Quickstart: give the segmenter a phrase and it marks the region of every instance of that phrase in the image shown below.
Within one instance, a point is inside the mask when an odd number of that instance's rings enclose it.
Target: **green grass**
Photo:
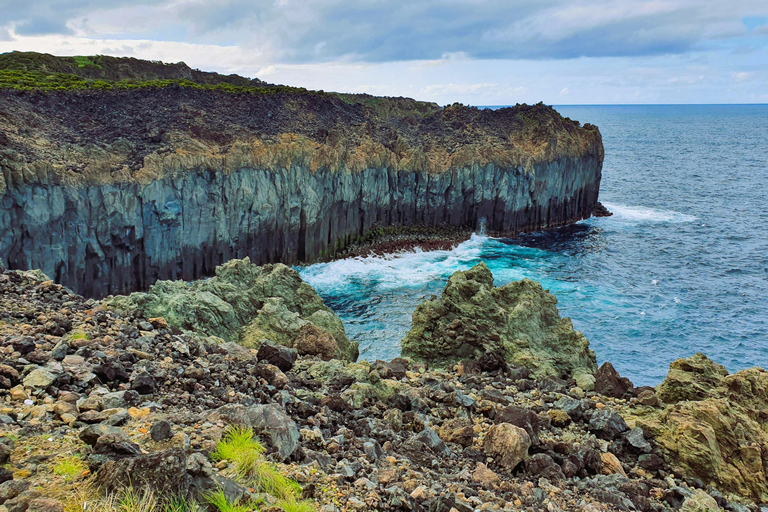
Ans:
[[[229,461],[234,469],[236,480],[245,485],[252,486],[260,492],[266,493],[279,499],[278,506],[287,512],[315,512],[316,508],[312,503],[298,500],[301,490],[299,484],[279,472],[278,468],[264,459],[264,447],[254,438],[253,429],[241,427],[231,427],[217,445],[211,456],[214,461]],[[221,501],[222,496],[212,495],[218,502],[215,506],[225,506],[226,500]],[[239,509],[218,509],[222,512],[240,512]]]
[[[85,339],[85,340],[89,339],[88,335],[81,331],[71,333],[70,340],[76,340]]]
[[[163,507],[163,512],[203,512],[203,508],[195,501],[179,496],[172,496]]]
[[[238,503],[230,503],[227,499],[223,491],[220,490],[206,495],[205,500],[219,512],[250,512],[258,509],[255,505],[248,503],[244,504]]]
[[[54,466],[54,474],[64,477],[67,480],[73,480],[85,473],[88,468],[84,461],[80,458],[74,455],[66,455],[58,460]]]
[[[112,81],[86,78],[72,74],[64,73],[46,73],[38,71],[30,71],[6,69],[0,69],[0,89],[55,91],[102,90],[122,90],[146,88],[165,88],[171,86],[176,86],[193,89],[221,91],[231,93],[264,94],[291,93],[310,93],[306,89],[287,86],[273,86],[269,87],[249,86],[238,86],[223,82],[216,84],[199,84],[188,80],[176,79],[130,80]]]

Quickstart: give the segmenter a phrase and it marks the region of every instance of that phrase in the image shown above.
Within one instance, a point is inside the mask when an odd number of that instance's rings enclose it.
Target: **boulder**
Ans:
[[[187,283],[182,281],[160,281],[151,286],[148,292],[134,293],[128,296],[107,297],[102,304],[112,309],[146,318],[163,317],[168,326],[178,329],[192,331],[205,336],[215,336],[228,341],[241,343],[250,348],[258,349],[263,339],[293,347],[301,328],[306,325],[312,325],[328,333],[336,343],[338,358],[354,362],[358,356],[358,343],[348,340],[341,321],[323,302],[317,293],[303,281],[295,270],[283,264],[254,265],[246,258],[242,260],[232,260],[216,268],[216,277]]]
[[[96,477],[96,483],[108,493],[130,486],[136,491],[140,493],[145,489],[150,489],[158,495],[185,495],[189,488],[189,477],[186,470],[186,457],[183,450],[177,448],[150,454],[145,454],[121,459],[104,463],[99,470]]]
[[[428,300],[419,305],[413,315],[412,327],[402,342],[402,355],[437,366],[450,366],[464,359],[480,359],[487,353],[502,353],[507,362],[529,368],[535,378],[553,377],[562,378],[578,378],[585,374],[594,374],[597,369],[595,356],[586,339],[580,332],[574,330],[570,319],[559,317],[556,298],[543,289],[539,283],[526,279],[498,287],[493,286],[493,276],[485,264],[481,263],[469,270],[455,272],[451,277],[441,297]]]
[[[298,354],[296,350],[288,347],[267,341],[262,341],[257,354],[258,360],[263,360],[277,367],[284,372],[289,371],[293,366],[296,361]]]
[[[599,369],[595,376],[594,391],[602,395],[611,397],[620,398],[633,389],[633,383],[627,378],[621,377],[610,362],[606,361]]]
[[[607,409],[598,409],[592,414],[587,428],[599,437],[611,441],[621,434],[629,430],[629,428],[622,416],[613,410]]]
[[[690,496],[686,498],[680,510],[682,512],[718,512],[722,510],[718,505],[715,499],[704,491],[696,488]]]
[[[42,368],[38,368],[29,373],[23,380],[24,386],[28,388],[37,389],[45,389],[52,385],[56,380],[57,376],[47,370]]]
[[[765,429],[765,419],[768,415],[768,372],[759,368],[750,368],[730,375],[722,365],[713,362],[701,353],[671,363],[668,377],[657,387],[657,395],[662,403],[659,407],[636,406],[626,411],[627,420],[638,427],[664,451],[673,470],[691,478],[699,479],[706,485],[712,485],[724,492],[738,494],[760,502],[768,502],[768,433]]]
[[[483,441],[483,449],[487,456],[493,457],[496,463],[511,472],[518,464],[524,460],[531,445],[530,437],[524,429],[507,423],[497,424],[492,426]]]

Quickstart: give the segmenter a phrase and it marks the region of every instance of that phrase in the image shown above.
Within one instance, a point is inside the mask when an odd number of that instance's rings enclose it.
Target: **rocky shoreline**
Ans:
[[[701,355],[673,362],[668,378],[657,388],[636,388],[608,363],[597,369],[587,347],[569,360],[567,350],[586,342],[557,314],[554,297],[526,282],[496,288],[487,283],[484,266],[455,274],[444,295],[422,305],[409,335],[412,358],[372,362],[337,359],[343,332],[294,271],[282,265],[260,267],[237,260],[218,270],[216,281],[191,285],[158,284],[147,293],[98,301],[77,296],[38,272],[4,271],[0,276],[0,510],[4,512],[83,511],[83,500],[104,500],[99,493],[130,485],[137,494],[150,489],[160,497],[188,493],[206,506],[204,497],[219,489],[228,501],[264,511],[290,510],[274,491],[245,483],[233,462],[215,456],[233,424],[252,429],[265,448],[264,460],[302,487],[296,498],[321,511],[395,510],[435,512],[508,511],[758,511],[766,496],[766,372],[756,368],[731,375]],[[433,365],[428,347],[453,338],[475,349]],[[499,325],[516,325],[516,331],[472,329],[490,317]],[[453,310],[451,322],[440,323],[441,310]],[[522,342],[531,353],[519,357]],[[546,323],[529,315],[550,316]]]

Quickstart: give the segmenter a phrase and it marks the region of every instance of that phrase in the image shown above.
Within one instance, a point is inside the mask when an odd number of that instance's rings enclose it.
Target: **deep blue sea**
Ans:
[[[493,270],[497,286],[525,277],[537,280],[557,296],[561,315],[571,317],[576,328],[587,335],[600,363],[607,360],[637,385],[656,385],[665,377],[670,361],[701,351],[733,371],[755,365],[768,366],[768,105],[663,106],[556,106],[564,116],[598,125],[604,138],[605,156],[600,199],[615,214],[608,218],[592,219],[545,233],[527,234],[511,239],[494,239],[476,236],[451,251],[410,252],[380,257],[354,258],[300,268],[300,273],[341,317],[351,338],[359,342],[363,360],[390,359],[399,355],[399,343],[409,328],[416,305],[433,294],[440,295],[449,276],[457,269],[467,269],[482,260]]]

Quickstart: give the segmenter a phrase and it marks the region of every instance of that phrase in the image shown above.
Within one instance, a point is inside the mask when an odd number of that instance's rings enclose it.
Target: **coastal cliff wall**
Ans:
[[[597,202],[602,159],[592,154],[580,159],[564,158],[537,164],[530,170],[476,165],[439,173],[370,168],[359,171],[310,170],[300,165],[278,170],[243,168],[232,172],[188,171],[177,177],[163,177],[147,184],[123,183],[83,186],[37,183],[24,184],[8,189],[0,201],[0,262],[10,268],[38,269],[80,294],[97,297],[145,289],[159,279],[196,279],[212,273],[216,266],[233,258],[249,257],[256,263],[311,261],[328,255],[376,226],[448,225],[476,228],[481,218],[486,218],[489,231],[510,234],[556,226],[587,218]]]

